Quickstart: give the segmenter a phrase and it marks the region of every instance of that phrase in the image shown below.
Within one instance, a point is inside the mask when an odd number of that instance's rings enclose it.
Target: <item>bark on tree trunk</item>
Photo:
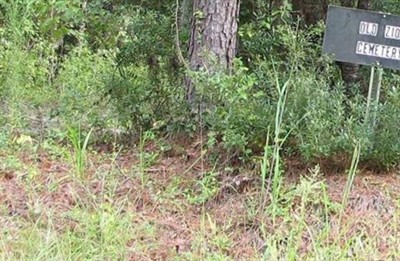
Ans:
[[[192,0],[183,0],[182,2],[181,0],[180,14],[181,12],[180,19],[179,28],[189,28],[190,22],[190,18],[192,14]]]
[[[357,82],[360,81],[360,77],[359,70],[360,66],[352,63],[338,62],[338,64],[341,70],[342,76],[343,81],[347,84],[352,84]],[[370,9],[370,0],[360,0],[356,1],[352,0],[341,0],[341,2],[342,6],[349,7],[368,10]]]
[[[191,29],[189,45],[189,63],[190,69],[196,71],[202,68],[212,74],[216,65],[220,67],[225,68],[229,71],[236,54],[238,23],[238,19],[240,4],[240,0],[194,0],[193,5],[193,15],[191,25]],[[195,102],[195,85],[190,77],[186,77],[186,99],[193,105]],[[216,64],[210,60],[210,55],[216,59]]]

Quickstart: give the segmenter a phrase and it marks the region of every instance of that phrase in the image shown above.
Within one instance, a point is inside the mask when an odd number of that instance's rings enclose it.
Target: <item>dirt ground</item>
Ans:
[[[116,155],[104,151],[90,153],[88,167],[83,181],[70,177],[73,170],[71,163],[44,152],[35,154],[19,151],[13,156],[19,163],[11,166],[4,164],[0,171],[0,226],[6,226],[10,229],[18,230],[16,223],[9,220],[21,219],[34,224],[46,224],[50,221],[48,215],[44,215],[44,210],[52,210],[51,222],[59,232],[78,229],[80,221],[65,215],[77,206],[91,206],[101,201],[120,208],[121,213],[134,213],[132,221],[139,227],[143,224],[150,224],[156,228],[154,234],[138,233],[127,243],[127,248],[137,249],[141,244],[151,246],[142,251],[132,250],[129,255],[131,260],[165,260],[191,252],[201,259],[205,250],[223,253],[235,260],[246,260],[258,258],[265,252],[266,242],[260,227],[261,222],[271,234],[276,229],[286,229],[278,223],[285,218],[278,218],[276,224],[260,209],[268,204],[268,200],[262,201],[260,195],[260,174],[255,170],[248,170],[241,168],[235,171],[220,171],[202,161],[197,143],[187,145],[178,153],[163,153],[150,166],[146,166],[147,184],[143,186],[138,177],[132,174],[132,170],[137,169],[140,160],[136,151],[124,151]],[[345,209],[340,217],[337,213],[330,215],[329,224],[331,228],[327,240],[342,240],[344,245],[349,238],[360,235],[370,238],[379,238],[375,247],[381,258],[393,257],[393,240],[400,237],[397,218],[400,189],[400,178],[396,171],[378,173],[367,170],[360,169],[355,178]],[[188,190],[195,190],[202,173],[212,170],[219,174],[215,177],[219,190],[202,204],[190,203],[187,199]],[[348,177],[345,172],[338,173],[321,171],[317,181],[323,181],[326,186],[330,201],[338,204],[342,203]],[[299,177],[309,175],[311,171],[296,160],[290,159],[285,166],[287,174],[284,179],[284,188],[294,188],[301,182]],[[310,250],[312,238],[304,236],[299,251],[305,254]],[[306,222],[312,227],[315,218],[315,225],[321,224],[311,210]],[[1,154],[2,161],[9,161],[10,155]],[[151,144],[146,149],[149,153],[155,149]],[[101,173],[115,173],[110,177]],[[287,208],[294,209],[295,203]]]

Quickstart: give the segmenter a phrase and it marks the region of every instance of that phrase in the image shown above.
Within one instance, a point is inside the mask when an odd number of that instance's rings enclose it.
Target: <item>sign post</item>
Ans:
[[[373,130],[375,126],[376,122],[378,105],[379,105],[379,101],[381,85],[383,72],[383,70],[378,64],[377,68],[378,72],[378,79],[375,78],[375,67],[371,67],[371,71],[369,87],[368,92],[367,102],[367,106],[365,116],[365,122],[367,122],[370,128]],[[372,100],[374,102],[373,107],[373,115],[372,121],[371,123],[370,112],[371,104]]]
[[[345,62],[372,66],[365,117],[365,120],[372,129],[375,127],[383,72],[383,68],[387,68],[400,70],[400,16],[396,16],[384,13],[333,6],[329,6],[328,10],[326,30],[324,37],[323,50],[324,53],[332,55],[334,60]],[[371,120],[371,105],[373,109]],[[376,70],[378,75],[376,76]]]

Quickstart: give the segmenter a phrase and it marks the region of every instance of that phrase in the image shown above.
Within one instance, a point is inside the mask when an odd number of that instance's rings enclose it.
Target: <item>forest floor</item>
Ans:
[[[77,154],[71,149],[49,143],[41,149],[34,149],[29,143],[23,144],[17,149],[0,152],[0,260],[246,260],[346,259],[369,260],[400,259],[400,201],[400,178],[397,172],[376,173],[360,169],[351,183],[345,171],[327,171],[317,166],[307,167],[293,159],[287,161],[281,185],[277,194],[262,189],[260,172],[257,167],[252,169],[230,167],[221,170],[204,162],[198,140],[184,144],[172,144],[172,148],[162,153],[159,145],[151,142],[141,149],[133,150],[112,150],[100,147],[86,152],[87,161],[84,167],[76,160]]]

